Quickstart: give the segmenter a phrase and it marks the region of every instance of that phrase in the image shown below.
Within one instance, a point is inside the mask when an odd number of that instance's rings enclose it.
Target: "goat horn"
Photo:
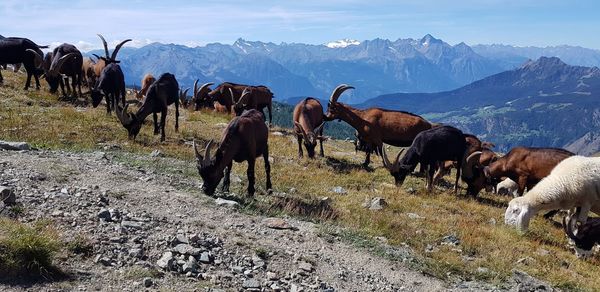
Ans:
[[[405,148],[404,148],[402,149],[401,149],[399,153],[397,155],[395,161],[393,165],[393,167],[396,167],[398,165],[401,158],[401,156],[405,150]]]
[[[206,83],[201,86],[198,90],[198,94],[200,91],[201,93],[203,89],[213,85],[215,83],[213,82],[208,82],[210,83]]]
[[[107,43],[105,39],[101,34],[97,34],[101,40],[102,41],[105,52],[105,58],[108,59],[109,59],[109,52]]]
[[[385,168],[391,171],[392,170],[392,166],[387,156],[386,147],[384,146],[382,146],[382,152],[383,164]]]
[[[236,103],[236,102],[234,98],[234,94],[232,89],[230,88],[227,89],[229,90],[232,103],[232,105],[234,105],[235,107]]]
[[[203,161],[203,157],[200,154],[197,148],[197,146],[195,140],[193,140],[193,146],[195,154],[197,160]]]
[[[198,92],[198,87],[197,87],[199,79],[197,79],[194,81],[193,90],[193,99],[196,99]]]
[[[116,61],[117,54],[121,48],[124,44],[130,41],[132,41],[132,39],[126,39],[118,44],[115,48],[111,56],[111,60],[114,61]]]
[[[296,121],[294,121],[294,123],[296,126],[300,131],[299,133],[303,136],[304,139],[308,141],[307,133],[306,132],[300,123]]]
[[[187,94],[190,89],[191,88],[186,88],[185,90],[181,91],[180,92],[180,96],[184,98],[184,100],[187,96]]]
[[[330,97],[330,102],[337,102],[337,101],[342,93],[346,90],[349,89],[353,89],[355,88],[346,84],[342,84],[340,85],[339,85],[335,88]]]
[[[250,91],[248,87],[245,87],[241,95],[239,101],[238,99],[238,103],[242,103],[240,104],[244,106],[247,104],[243,102],[243,101],[246,96],[251,93],[251,89]]]
[[[475,164],[479,162],[480,157],[482,153],[482,151],[476,151],[472,153],[465,159],[465,163],[462,167],[462,173],[465,178],[472,178],[473,174],[472,169]]]
[[[574,233],[572,229],[571,219],[570,216],[572,215],[565,215],[567,216],[563,217],[563,227],[565,231],[565,232],[568,236],[570,238],[575,241],[580,239]]]
[[[59,73],[61,69],[64,64],[69,58],[77,56],[76,55],[76,53],[70,53],[60,58],[57,62],[52,64],[55,66],[51,66],[50,71],[55,71],[55,72]]]
[[[204,164],[209,162],[210,160],[210,153],[211,149],[214,145],[214,143],[212,139],[211,139],[208,143],[205,150],[204,156],[204,160],[203,162]]]

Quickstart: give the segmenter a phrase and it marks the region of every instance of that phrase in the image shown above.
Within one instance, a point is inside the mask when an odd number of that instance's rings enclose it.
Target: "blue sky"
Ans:
[[[360,40],[378,38],[419,38],[428,33],[451,44],[463,41],[470,45],[498,43],[525,46],[542,46],[568,44],[600,49],[600,1],[510,0],[461,0],[449,1],[415,0],[382,1],[332,0],[271,1],[212,1],[188,1],[178,0],[156,1],[74,0],[70,1],[48,0],[1,0],[0,5],[0,34],[7,36],[25,36],[41,44],[49,44],[66,42],[76,44],[83,50],[100,47],[100,43],[95,34],[100,32],[111,42],[128,38],[136,40],[131,45],[139,46],[152,42],[175,43],[193,46],[214,42],[231,43],[240,37],[250,40],[281,42],[297,42],[319,44],[338,39],[349,38]]]

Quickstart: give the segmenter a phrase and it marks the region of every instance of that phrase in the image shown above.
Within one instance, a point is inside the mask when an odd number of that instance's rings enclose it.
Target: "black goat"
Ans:
[[[126,93],[125,88],[124,75],[118,63],[121,61],[115,60],[118,52],[123,45],[132,39],[124,40],[116,46],[111,56],[108,51],[107,43],[102,35],[98,34],[103,44],[105,52],[105,57],[95,56],[103,62],[96,63],[95,68],[96,72],[99,72],[97,81],[94,87],[90,90],[92,99],[93,106],[97,107],[102,100],[103,94],[106,98],[107,114],[111,113],[111,106],[118,104],[118,97],[121,96],[121,101],[124,106]]]
[[[41,48],[46,48],[49,46],[39,46],[29,39],[23,38],[10,37],[8,38],[0,39],[0,64],[14,64],[23,63],[27,73],[27,78],[24,89],[27,90],[30,85],[32,76],[34,77],[36,84],[36,89],[40,89],[39,77],[44,71],[41,67],[42,63],[36,62],[36,56],[27,50],[32,50],[38,54],[43,55]],[[0,83],[3,83],[3,78],[0,72]]]
[[[179,92],[179,85],[173,74],[167,73],[163,73],[156,81],[150,85],[145,99],[143,103],[136,113],[131,113],[127,112],[128,103],[122,110],[117,104],[116,113],[123,126],[128,130],[129,139],[134,139],[138,134],[145,119],[148,115],[153,114],[154,122],[154,135],[158,134],[159,130],[159,125],[157,119],[157,114],[161,112],[161,120],[160,124],[161,136],[161,141],[165,141],[165,127],[168,105],[175,103],[176,117],[175,130],[178,131],[179,106],[180,98],[187,94],[187,88],[184,92]]]
[[[266,174],[266,188],[269,193],[272,187],[270,173],[270,166],[268,148],[268,129],[263,120],[263,114],[256,110],[253,109],[245,111],[242,115],[231,120],[224,132],[219,145],[213,157],[210,153],[211,149],[214,145],[212,140],[208,142],[203,156],[196,148],[195,141],[193,146],[196,154],[198,171],[203,180],[203,190],[207,195],[212,196],[218,184],[223,177],[225,172],[225,178],[223,184],[223,191],[229,192],[230,174],[232,166],[232,161],[240,162],[247,161],[248,165],[247,173],[249,185],[248,186],[248,195],[252,196],[255,192],[255,159],[260,156],[263,156]]]
[[[56,93],[59,85],[60,85],[63,96],[67,96],[64,89],[65,83],[62,75],[66,75],[67,77],[72,79],[71,85],[73,94],[76,95],[76,85],[79,90],[79,95],[82,95],[81,90],[82,70],[83,58],[81,52],[73,45],[65,43],[55,48],[52,52],[47,54],[45,58],[34,50],[28,49],[29,52],[35,56],[38,62],[44,62],[44,71],[45,78],[49,85],[51,93]],[[67,88],[70,89],[67,81]]]
[[[420,164],[426,167],[427,190],[428,194],[432,189],[434,184],[433,177],[439,162],[450,160],[457,161],[457,172],[455,184],[455,192],[458,192],[458,182],[460,175],[460,171],[467,146],[463,132],[451,126],[442,126],[423,131],[416,136],[412,144],[403,157],[400,157],[404,149],[398,154],[393,164],[391,164],[385,152],[385,147],[383,147],[383,159],[384,165],[390,172],[394,176],[396,185],[401,186],[406,176],[415,169],[416,165]]]
[[[591,254],[593,248],[596,243],[600,243],[600,218],[595,217],[593,218],[588,218],[586,222],[578,226],[574,226],[576,222],[571,222],[571,215],[563,216],[563,227],[566,234],[575,244],[575,250],[577,257],[582,258],[586,257]],[[574,214],[576,214],[582,210],[579,206]],[[576,227],[577,233],[576,236],[573,231],[573,227]]]

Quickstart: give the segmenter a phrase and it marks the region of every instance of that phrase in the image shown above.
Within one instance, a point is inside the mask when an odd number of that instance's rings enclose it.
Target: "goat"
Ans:
[[[82,83],[86,86],[91,89],[95,84],[96,82],[96,76],[94,72],[94,70],[95,62],[89,57],[84,57],[83,59],[82,66],[81,71],[82,69]]]
[[[466,157],[463,162],[464,165],[461,171],[461,178],[467,185],[467,196],[476,197],[481,190],[485,188],[487,192],[495,190],[495,185],[489,184],[483,172],[483,168],[498,159],[498,155],[491,149],[495,145],[489,142],[482,142],[475,136],[471,134],[465,134],[465,140],[468,146],[467,147]]]
[[[127,112],[128,103],[122,109],[117,104],[116,114],[123,126],[127,129],[129,138],[134,140],[138,134],[145,119],[148,115],[153,114],[154,124],[154,134],[159,134],[159,125],[157,119],[157,113],[161,113],[160,129],[161,137],[161,141],[165,141],[165,128],[168,106],[174,103],[176,111],[176,117],[175,130],[177,133],[179,126],[178,120],[179,116],[179,104],[180,96],[187,94],[188,89],[180,93],[178,83],[173,74],[167,73],[163,73],[149,88],[146,97],[136,113],[131,113]]]
[[[536,213],[542,210],[570,210],[578,207],[582,207],[572,216],[577,216],[580,223],[585,223],[590,210],[600,215],[600,158],[596,158],[579,156],[572,156],[563,160],[554,167],[549,175],[544,178],[525,194],[524,196],[515,198],[510,201],[508,207],[505,212],[505,224],[515,226],[522,231],[527,231],[530,220]]]
[[[576,256],[579,258],[585,258],[592,254],[592,249],[596,243],[600,243],[600,218],[596,217],[588,218],[585,223],[578,225],[576,231],[577,234],[573,231],[574,225],[571,221],[573,216],[566,215],[568,216],[563,217],[563,227],[566,234],[574,243]],[[575,213],[580,212],[578,209]]]
[[[547,176],[558,163],[575,154],[566,150],[557,148],[544,148],[522,147],[515,147],[504,156],[499,158],[488,166],[484,167],[484,174],[489,184],[497,184],[500,177],[507,177],[518,183],[518,194],[522,195],[525,189],[530,189],[536,185],[540,180]]]
[[[359,133],[359,137],[364,141],[365,147],[371,147],[377,154],[381,154],[383,143],[399,147],[407,147],[411,145],[415,137],[421,132],[432,128],[432,124],[421,117],[417,115],[407,112],[387,110],[378,108],[371,108],[364,110],[354,108],[342,103],[338,102],[339,97],[345,90],[355,88],[346,84],[342,84],[335,88],[330,97],[327,113],[325,115],[325,120],[329,121],[337,119],[342,120],[351,125]],[[365,168],[370,162],[370,155],[368,152],[364,164]]]
[[[323,108],[321,104],[317,99],[309,97],[299,102],[294,108],[293,115],[294,128],[298,142],[298,153],[299,157],[303,156],[302,146],[304,138],[304,145],[310,158],[313,158],[315,154],[315,149],[318,140],[320,143],[320,154],[322,158],[324,156],[323,143],[323,129],[325,122],[323,118]]]
[[[112,54],[110,57],[106,41],[102,35],[98,34],[103,44],[106,56],[102,57],[95,55],[98,59],[94,67],[94,70],[98,78],[96,83],[90,91],[91,93],[93,107],[97,107],[100,103],[104,95],[106,99],[107,114],[111,114],[111,106],[116,106],[118,103],[118,97],[121,96],[121,101],[124,106],[126,93],[125,86],[124,75],[119,65],[120,61],[116,60],[117,54],[121,47],[132,39],[128,39],[121,42],[116,46]]]
[[[28,49],[29,52],[34,55],[38,62],[42,62],[45,63],[44,70],[45,78],[50,88],[50,93],[56,93],[60,84],[63,96],[66,96],[63,75],[67,76],[67,87],[70,92],[71,90],[68,83],[68,78],[71,78],[72,94],[77,97],[76,85],[79,92],[79,96],[82,96],[81,89],[83,57],[80,51],[72,44],[63,43],[55,48],[52,53],[48,53],[45,60],[43,55],[39,54],[34,50]]]
[[[438,162],[450,160],[457,161],[457,172],[455,184],[455,192],[458,193],[458,182],[463,161],[467,149],[467,145],[463,132],[451,126],[442,126],[423,131],[416,136],[406,154],[401,158],[404,149],[399,152],[394,163],[390,163],[386,153],[385,147],[383,147],[383,162],[384,166],[394,178],[397,186],[401,186],[406,176],[415,169],[418,162],[426,168],[426,181],[427,193],[431,192],[435,183],[434,178],[434,174]]]
[[[151,84],[153,84],[156,80],[156,78],[151,74],[146,74],[142,79],[140,92],[134,89],[134,94],[136,99],[140,100],[144,99]]]
[[[198,79],[194,82],[193,91],[193,95],[191,101],[194,106],[194,110],[197,111],[204,107],[208,108],[209,107],[214,107],[212,103],[210,102],[210,98],[208,94],[211,90],[210,87],[215,83],[211,82],[203,84],[198,88]]]
[[[498,182],[496,189],[496,193],[500,195],[511,195],[514,197],[518,197],[518,184],[511,179],[510,178],[506,178],[499,183]]]
[[[272,103],[273,93],[265,86],[247,86],[242,92],[239,99],[233,103],[234,110],[238,116],[243,110],[255,109],[263,113],[266,121],[266,117],[264,114],[264,108],[267,107],[269,112],[269,127],[272,123]]]
[[[197,161],[197,166],[199,173],[203,180],[202,188],[205,194],[212,196],[221,179],[225,177],[223,184],[223,191],[228,193],[229,189],[231,168],[232,168],[232,161],[240,162],[247,161],[248,165],[247,174],[249,182],[247,192],[249,196],[253,196],[255,192],[255,159],[262,155],[264,160],[266,176],[266,190],[270,193],[272,186],[271,182],[268,143],[268,129],[264,123],[262,114],[256,110],[252,109],[245,112],[241,115],[232,119],[224,131],[219,145],[214,155],[211,155],[211,148],[215,146],[212,140],[208,142],[203,156],[200,154],[194,141],[193,145]]]
[[[24,90],[28,90],[31,82],[31,78],[33,75],[36,85],[36,89],[40,89],[39,77],[43,72],[42,63],[36,61],[36,57],[29,50],[36,52],[36,54],[43,55],[42,48],[48,48],[48,46],[40,46],[28,39],[24,38],[9,37],[0,40],[0,64],[15,64],[22,63],[27,73],[27,78],[25,84]],[[3,83],[3,78],[0,71],[0,84]]]

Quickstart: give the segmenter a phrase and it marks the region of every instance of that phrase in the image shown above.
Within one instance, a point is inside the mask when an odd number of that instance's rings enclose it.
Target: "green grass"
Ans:
[[[269,135],[273,187],[277,196],[264,196],[264,167],[261,159],[257,160],[256,169],[258,195],[252,200],[245,199],[245,212],[273,215],[287,214],[340,227],[350,233],[340,236],[349,242],[381,255],[385,251],[370,243],[373,237],[385,237],[391,246],[408,246],[413,252],[414,268],[443,279],[457,277],[500,283],[509,278],[514,267],[565,289],[600,290],[600,263],[598,255],[587,261],[577,260],[568,246],[562,229],[540,218],[535,218],[531,224],[531,231],[525,236],[503,225],[503,214],[509,199],[488,194],[481,194],[478,200],[455,195],[447,189],[437,189],[433,195],[424,195],[424,178],[409,177],[402,188],[395,187],[391,175],[381,167],[381,160],[375,156],[373,163],[374,171],[365,171],[360,166],[365,156],[357,155],[351,142],[335,140],[325,142],[325,157],[313,160],[297,158],[297,145],[294,137]],[[160,174],[178,173],[192,180],[200,180],[195,168],[194,153],[189,143],[193,138],[201,144],[211,139],[219,140],[224,127],[216,124],[227,122],[231,116],[216,114],[209,111],[194,112],[183,110],[180,119],[180,131],[175,133],[173,110],[169,113],[166,132],[167,141],[161,143],[158,136],[152,135],[152,126],[147,122],[136,141],[130,141],[115,116],[106,116],[104,108],[81,108],[58,101],[44,91],[26,92],[21,90],[22,78],[7,72],[5,86],[0,87],[0,138],[10,140],[25,140],[40,148],[80,151],[102,150],[105,145],[119,145],[121,150],[111,152],[118,161],[131,166],[151,169]],[[233,173],[242,178],[242,183],[232,183],[231,192],[244,195],[247,187],[246,163],[234,163]],[[382,196],[388,203],[388,207],[380,211],[371,211],[361,206],[365,199]],[[440,244],[443,237],[451,234],[459,237],[461,244],[457,247]],[[149,153],[156,148],[167,156],[169,160],[149,158]],[[335,194],[330,189],[342,186],[348,194]],[[425,218],[411,220],[406,213],[415,213]],[[527,257],[534,259],[532,264],[516,262]],[[479,267],[490,269],[488,274],[477,273]],[[322,203],[322,197],[330,197],[331,203]],[[416,190],[414,194],[407,192],[408,188]],[[193,190],[189,195],[197,195],[199,191]]]
[[[13,277],[17,277],[21,278],[30,276],[35,277],[48,277],[55,273],[56,269],[53,265],[53,259],[55,255],[60,249],[60,242],[58,234],[55,230],[51,228],[51,223],[42,221],[29,226],[11,219],[0,219],[0,278],[9,279]]]

